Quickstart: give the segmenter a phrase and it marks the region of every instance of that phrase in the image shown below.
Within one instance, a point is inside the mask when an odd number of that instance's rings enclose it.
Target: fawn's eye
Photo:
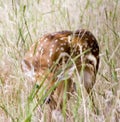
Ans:
[[[93,61],[92,61],[88,59],[86,59],[86,63],[89,64],[90,64],[94,65]]]
[[[87,57],[87,60],[89,63],[94,65],[95,68],[97,64],[97,60],[95,56],[91,54],[90,53]]]

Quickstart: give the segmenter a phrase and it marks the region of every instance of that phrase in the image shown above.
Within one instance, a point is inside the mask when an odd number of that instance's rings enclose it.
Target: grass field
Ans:
[[[78,96],[76,105],[73,103],[69,108],[71,109],[72,115],[69,115],[69,121],[72,122],[120,122],[120,0],[35,0],[0,0],[0,122],[40,122],[41,116],[40,118],[41,108],[37,103],[35,97],[32,96],[37,88],[33,88],[33,84],[24,78],[24,76],[21,70],[21,61],[25,53],[33,43],[46,33],[58,31],[63,30],[75,30],[80,28],[84,28],[90,30],[94,34],[98,41],[100,48],[100,64],[95,86],[94,87],[94,96],[99,113],[98,116],[91,111],[91,107],[89,105],[84,108],[82,102],[83,98]],[[64,116],[64,110],[63,113]]]

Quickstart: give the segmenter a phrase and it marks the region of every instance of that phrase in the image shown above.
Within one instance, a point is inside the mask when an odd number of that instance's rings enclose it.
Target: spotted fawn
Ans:
[[[72,73],[70,75],[71,69],[74,73],[74,69],[72,64],[70,65],[70,59],[74,59],[74,64],[76,68],[79,73],[80,73],[82,68],[84,74],[79,76],[83,78],[81,78],[84,82],[84,86],[87,92],[89,93],[95,83],[96,78],[96,74],[98,70],[99,64],[99,47],[95,37],[94,36],[90,31],[84,29],[80,29],[74,32],[70,31],[63,31],[47,34],[42,37],[39,41],[32,45],[30,49],[26,54],[22,62],[22,69],[26,76],[35,81],[37,81],[41,82],[41,78],[42,80],[45,76],[46,78],[44,82],[46,86],[46,91],[53,87],[53,85],[54,85],[60,81],[62,81],[55,88],[52,92],[50,97],[52,97],[51,100],[47,100],[52,103],[52,99],[55,103],[57,103],[60,96],[61,96],[59,104],[61,104],[64,89],[65,71],[69,74],[67,79],[68,83],[67,88],[67,92],[71,92],[75,90],[75,87],[73,86]],[[66,66],[68,64],[69,66]],[[65,70],[64,71],[64,72],[61,71]]]

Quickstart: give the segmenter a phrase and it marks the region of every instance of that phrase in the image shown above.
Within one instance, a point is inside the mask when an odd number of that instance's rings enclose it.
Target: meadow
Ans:
[[[37,102],[36,97],[37,86],[35,83],[34,85],[27,79],[25,79],[24,75],[21,69],[21,62],[25,54],[28,50],[31,45],[35,42],[43,35],[47,33],[59,31],[64,30],[71,30],[73,31],[82,28],[90,30],[95,36],[98,42],[100,49],[100,63],[99,68],[96,79],[96,82],[93,89],[94,91],[94,97],[99,114],[94,114],[91,109],[90,105],[85,105],[81,102],[85,100],[81,96],[77,95],[77,102],[76,104],[71,100],[73,102],[69,108],[72,114],[73,115],[69,115],[69,122],[120,122],[120,0],[35,0],[0,0],[0,122],[38,122],[42,121],[39,113],[44,114],[41,109],[45,109],[40,106],[41,101]],[[63,114],[64,116],[64,109]]]

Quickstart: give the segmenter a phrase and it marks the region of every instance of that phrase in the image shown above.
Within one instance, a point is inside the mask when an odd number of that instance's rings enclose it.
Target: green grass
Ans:
[[[72,0],[35,0],[0,0],[0,65],[0,122],[39,122],[41,117],[40,113],[44,114],[45,108],[40,106],[46,96],[41,96],[44,91],[39,89],[42,88],[35,84],[24,78],[24,76],[21,70],[21,61],[25,53],[33,43],[37,41],[41,36],[47,33],[52,32],[63,30],[75,30],[80,28],[84,28],[90,30],[94,34],[98,41],[100,48],[100,64],[97,76],[96,83],[93,89],[94,93],[95,102],[99,111],[99,115],[94,114],[91,109],[91,103],[89,98],[85,99],[85,94],[83,89],[78,83],[77,94],[73,96],[68,104],[65,103],[66,99],[66,93],[64,92],[63,100],[64,99],[62,112],[65,120],[66,116],[66,108],[70,109],[69,117],[69,121],[80,122],[111,122],[119,120],[120,122],[120,60],[120,6],[120,0]],[[65,89],[67,86],[67,79],[65,76]],[[36,99],[37,94],[40,97],[39,102]],[[84,104],[87,100],[88,105]],[[77,76],[76,74],[76,79],[80,79]],[[47,94],[51,93],[51,89]],[[45,117],[47,121],[47,117],[45,116]]]

